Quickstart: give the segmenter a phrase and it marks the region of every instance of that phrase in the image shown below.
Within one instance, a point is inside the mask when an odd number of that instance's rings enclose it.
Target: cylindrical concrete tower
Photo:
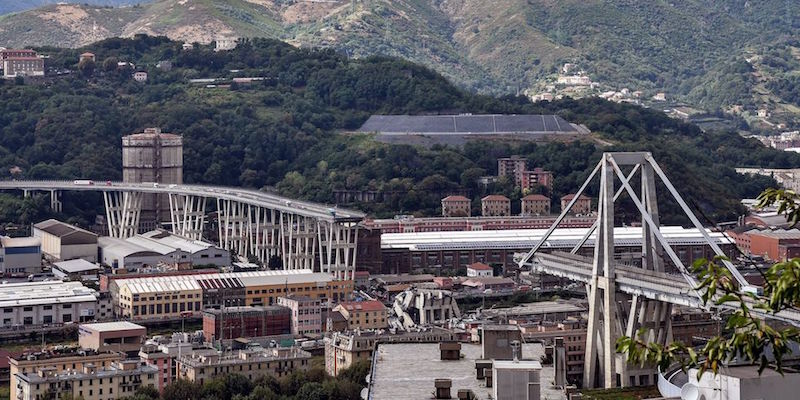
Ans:
[[[143,132],[122,137],[122,150],[123,182],[136,183],[181,184],[183,176],[183,158],[182,137],[174,134],[162,133],[160,128],[146,128]],[[167,195],[158,195],[150,194],[143,197],[142,211],[140,219],[140,230],[152,230],[162,222],[170,220],[170,213]]]

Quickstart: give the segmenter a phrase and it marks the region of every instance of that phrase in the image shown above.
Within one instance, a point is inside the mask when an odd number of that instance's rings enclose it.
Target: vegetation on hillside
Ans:
[[[754,196],[774,181],[768,178],[737,175],[733,166],[791,167],[800,165],[800,155],[772,150],[732,132],[703,132],[698,127],[668,118],[658,111],[592,99],[532,104],[522,97],[495,98],[468,94],[429,69],[396,59],[381,57],[351,60],[330,50],[298,49],[273,40],[250,40],[229,52],[214,52],[206,45],[187,51],[166,38],[139,36],[133,39],[109,39],[81,49],[46,48],[49,69],[72,70],[71,74],[26,82],[3,81],[0,94],[0,177],[23,179],[119,179],[121,175],[121,136],[153,126],[184,135],[185,181],[263,188],[272,187],[287,195],[331,203],[334,189],[377,190],[390,193],[384,201],[354,205],[380,217],[402,212],[424,215],[437,215],[441,194],[454,189],[468,189],[475,199],[485,193],[503,193],[516,200],[524,194],[506,180],[484,188],[475,182],[477,176],[496,174],[496,158],[516,154],[527,156],[532,165],[551,170],[556,175],[552,196],[556,205],[560,196],[575,191],[605,150],[651,150],[683,195],[718,221],[735,218],[740,210],[738,199]],[[584,124],[612,146],[600,147],[585,141],[570,143],[524,143],[476,142],[460,148],[444,147],[421,148],[377,143],[368,135],[338,135],[339,130],[355,130],[372,114],[456,113],[555,113],[572,122]],[[266,77],[263,81],[208,87],[187,82],[193,78],[229,78],[237,76]],[[117,67],[117,62],[127,62],[150,73],[147,83],[134,82],[131,67]],[[70,204],[91,204],[91,195],[74,194],[65,204],[67,215],[77,212]],[[98,57],[94,68],[77,65],[78,55],[88,49]],[[665,222],[678,222],[673,204],[661,211]],[[172,60],[171,71],[155,67],[160,60]],[[83,205],[85,222],[94,216]],[[22,174],[11,174],[14,166],[21,168]]]

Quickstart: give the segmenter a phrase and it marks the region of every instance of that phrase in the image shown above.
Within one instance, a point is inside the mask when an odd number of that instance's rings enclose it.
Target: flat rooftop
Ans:
[[[0,285],[0,307],[8,307],[65,303],[95,302],[97,299],[95,290],[84,286],[78,282],[45,281],[39,282],[9,283]]]
[[[527,303],[508,308],[496,308],[482,311],[482,317],[491,318],[499,316],[528,316],[555,313],[579,313],[587,310],[577,305],[569,303],[553,301],[542,301],[544,302]]]
[[[378,400],[430,400],[434,391],[434,379],[452,379],[451,396],[455,397],[459,389],[471,389],[479,400],[486,400],[490,398],[493,389],[485,387],[485,381],[476,380],[475,361],[481,359],[481,344],[461,343],[461,353],[463,357],[458,360],[441,361],[439,343],[380,343],[373,357],[373,369],[369,395],[369,399]],[[561,400],[567,398],[562,392],[551,387],[550,383],[554,380],[554,367],[550,365],[543,368],[540,376],[542,399],[549,400]],[[526,360],[539,361],[544,354],[544,347],[539,343],[523,344],[523,355]]]
[[[578,134],[578,130],[571,124],[557,115],[510,115],[489,114],[485,115],[444,115],[422,116],[398,115],[373,115],[359,128],[359,132],[377,132],[381,134],[433,134],[437,135],[456,134],[460,135],[469,134],[497,134],[520,133],[561,133]]]
[[[53,263],[54,267],[58,269],[67,273],[76,273],[88,271],[92,271],[100,269],[98,265],[83,259],[75,259],[71,260]]]
[[[116,321],[114,322],[95,323],[85,324],[81,324],[79,329],[85,329],[100,332],[109,332],[125,330],[129,330],[146,329],[145,327],[128,321]]]
[[[381,248],[385,250],[398,249],[407,249],[413,251],[446,250],[495,249],[532,249],[544,236],[548,229],[514,229],[506,230],[461,231],[398,233],[386,233],[381,236]],[[706,243],[702,234],[697,228],[685,228],[678,226],[662,226],[660,232],[671,245],[700,245]],[[550,236],[541,248],[549,249],[573,248],[590,228],[558,228]],[[641,246],[642,238],[641,227],[615,227],[614,232],[615,244],[619,246]],[[724,233],[705,230],[718,245],[734,243]],[[589,247],[594,246],[596,233],[590,236],[584,246]]]

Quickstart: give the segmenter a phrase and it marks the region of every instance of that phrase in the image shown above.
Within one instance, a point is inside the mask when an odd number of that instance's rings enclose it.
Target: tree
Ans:
[[[162,399],[177,400],[195,400],[201,398],[202,388],[197,384],[183,379],[179,379],[164,388],[162,395]]]
[[[711,260],[699,259],[692,268],[700,280],[697,290],[701,295],[704,304],[712,303],[716,306],[724,304],[736,306],[735,310],[727,317],[725,328],[731,334],[711,338],[701,349],[696,350],[678,341],[664,346],[654,343],[646,343],[641,338],[643,330],[634,337],[621,337],[617,343],[617,351],[626,354],[629,362],[641,364],[654,364],[664,370],[677,363],[683,368],[697,368],[699,376],[709,370],[716,374],[724,363],[733,359],[746,360],[759,366],[759,375],[765,368],[772,368],[783,374],[783,357],[790,353],[792,344],[800,344],[800,330],[794,327],[784,327],[777,329],[753,314],[753,310],[774,314],[784,310],[800,308],[800,257],[773,264],[763,275],[765,282],[762,297],[748,292],[743,292],[729,270],[721,264],[722,256]],[[759,196],[759,208],[778,204],[778,212],[786,215],[792,226],[800,222],[800,196],[791,191],[768,189]]]
[[[107,57],[103,62],[103,70],[106,72],[112,72],[117,70],[118,66],[118,59],[115,57]]]
[[[90,59],[86,58],[80,61],[78,65],[78,70],[82,73],[84,77],[91,77],[93,74],[96,67],[96,62]]]

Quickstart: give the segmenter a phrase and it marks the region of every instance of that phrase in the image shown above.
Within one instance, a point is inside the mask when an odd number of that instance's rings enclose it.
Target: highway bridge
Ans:
[[[169,199],[171,225],[173,233],[183,235],[197,240],[201,239],[206,218],[207,201],[215,201],[218,218],[220,246],[243,257],[254,256],[266,264],[273,257],[279,257],[284,269],[302,269],[309,268],[331,273],[339,278],[352,279],[355,268],[358,224],[364,217],[363,213],[322,204],[292,199],[266,192],[241,188],[187,184],[172,184],[107,182],[95,182],[87,180],[65,181],[52,180],[16,181],[0,181],[0,189],[21,191],[27,196],[30,192],[39,191],[49,192],[51,209],[61,211],[60,192],[67,191],[101,192],[103,196],[110,237],[126,238],[135,235],[138,229],[143,193],[166,194]]]

